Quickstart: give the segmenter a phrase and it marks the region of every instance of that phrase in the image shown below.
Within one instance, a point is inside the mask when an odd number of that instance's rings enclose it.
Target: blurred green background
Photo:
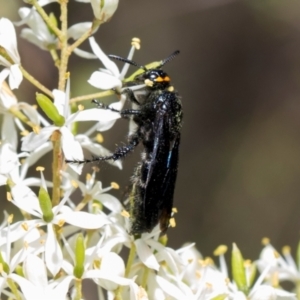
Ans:
[[[204,256],[210,255],[219,244],[231,245],[235,241],[246,258],[257,259],[261,246],[261,238],[267,236],[278,249],[287,244],[291,245],[294,251],[299,239],[300,219],[300,2],[295,0],[251,0],[247,1],[205,0],[176,1],[172,0],[132,1],[120,1],[118,10],[109,23],[103,24],[95,35],[105,53],[127,56],[132,37],[140,37],[142,48],[134,55],[134,60],[141,64],[163,59],[178,48],[182,53],[165,67],[174,85],[181,95],[184,108],[184,124],[181,143],[179,171],[174,201],[179,212],[176,216],[177,227],[168,231],[169,246],[177,248],[186,242],[195,242]],[[56,87],[57,75],[49,55],[20,38],[18,41],[22,64],[45,85],[52,89]],[[85,82],[95,69],[101,66],[98,61],[89,61],[73,56],[70,62],[72,97],[97,91]],[[106,164],[100,165],[99,178],[106,187],[112,181],[117,181],[121,186],[121,190],[114,193],[120,199],[139,157],[139,149],[124,162],[124,170],[120,171]],[[104,145],[113,150],[115,145],[126,141],[126,121],[120,119],[111,131],[104,133]],[[92,11],[89,5],[70,0],[70,24],[92,20]],[[0,0],[0,15],[18,21],[17,8],[25,5],[20,1],[10,1]],[[20,101],[34,102],[35,89],[24,80],[20,91],[15,91]],[[57,12],[58,4],[53,4],[48,9]],[[92,165],[85,165],[85,172],[91,171]],[[90,50],[87,42],[82,48]],[[3,197],[2,208],[6,203]],[[116,101],[113,97],[107,101]]]

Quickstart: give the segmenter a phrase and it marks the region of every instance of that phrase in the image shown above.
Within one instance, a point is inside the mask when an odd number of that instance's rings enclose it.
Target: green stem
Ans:
[[[60,64],[60,60],[58,54],[57,55],[57,50],[54,48],[49,48],[49,51],[52,58],[56,67],[59,68]]]
[[[132,243],[131,246],[127,262],[126,267],[125,273],[125,277],[128,278],[130,273],[131,268],[135,258],[136,252],[136,248],[134,243]],[[115,293],[115,297],[114,300],[121,300],[122,298],[121,294],[122,292],[123,286],[119,286]]]
[[[72,53],[74,49],[81,45],[86,39],[90,37],[93,32],[100,26],[101,22],[99,20],[95,19],[94,18],[92,25],[90,29],[88,30],[79,38],[71,45],[69,46],[68,50],[70,54]]]
[[[9,111],[12,115],[20,120],[24,123],[31,127],[33,129],[37,128],[38,125],[33,123],[19,110],[14,107],[11,107],[9,110]]]
[[[51,137],[51,139],[53,143],[53,155],[52,172],[53,176],[52,180],[53,184],[52,195],[52,205],[53,207],[59,204],[60,200],[60,192],[61,178],[60,171],[62,168],[62,160],[61,139],[61,135],[60,131],[54,131]]]
[[[296,284],[296,289],[295,287],[297,299],[300,300],[300,281],[297,281]]]
[[[114,91],[108,90],[109,91],[100,92],[92,94],[86,95],[81,96],[72,98],[70,99],[69,103],[73,103],[81,101],[94,100],[92,99],[101,98],[107,96],[114,95],[115,93]]]
[[[74,285],[76,293],[75,294],[74,300],[81,300],[82,298],[82,283],[81,279],[75,279],[75,283]]]
[[[7,281],[7,283],[9,287],[14,295],[16,300],[20,300],[22,299],[17,287],[15,283],[12,279],[8,278]]]
[[[59,71],[59,76],[58,89],[62,91],[66,90],[65,89],[65,85],[67,77],[67,69],[69,56],[68,52],[67,35],[67,28],[68,24],[67,19],[67,8],[68,0],[60,0],[61,12],[60,18],[61,22],[61,29],[62,33],[61,42],[61,57]]]
[[[50,97],[53,98],[53,96],[52,92],[43,85],[38,81],[31,75],[21,66],[19,66],[22,73],[25,78],[30,82],[44,93]]]
[[[125,275],[126,278],[130,277],[129,276],[130,271],[136,255],[136,248],[134,243],[132,243],[129,254],[126,266]]]
[[[142,278],[141,285],[146,291],[147,283],[149,274],[149,270],[150,271],[148,267],[145,267],[144,270],[143,276]]]

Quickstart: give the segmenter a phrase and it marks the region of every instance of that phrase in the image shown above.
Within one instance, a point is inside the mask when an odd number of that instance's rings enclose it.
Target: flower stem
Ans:
[[[95,19],[94,18],[92,25],[90,29],[88,30],[79,38],[71,45],[68,48],[69,53],[72,53],[73,50],[83,43],[86,39],[90,37],[93,32],[97,30],[101,23],[99,20]]]
[[[126,267],[125,273],[125,277],[128,278],[129,276],[132,265],[133,264],[136,253],[136,248],[134,243],[132,243],[131,246],[127,262]],[[114,300],[118,300],[122,299],[121,293],[122,293],[123,286],[119,286],[115,293],[115,297]]]
[[[12,115],[20,120],[24,123],[31,127],[33,129],[37,128],[37,124],[33,124],[22,112],[14,107],[11,107],[9,110],[9,111]]]
[[[101,98],[107,96],[113,95],[116,93],[113,91],[108,90],[108,91],[101,92],[92,94],[86,95],[81,96],[70,99],[69,103],[73,103],[77,102],[82,101],[92,100],[96,98]]]
[[[296,295],[298,300],[300,300],[300,281],[297,281],[296,284],[296,290],[295,288],[296,292]]]
[[[31,75],[20,65],[20,69],[24,77],[31,83],[47,95],[52,98],[53,98],[53,96],[52,92],[43,85]]]
[[[53,207],[59,204],[60,198],[60,192],[61,178],[60,171],[62,167],[62,160],[61,139],[61,135],[60,131],[54,131],[51,137],[51,140],[53,144],[53,156],[52,171],[53,175],[52,182],[53,180],[52,199],[52,205]]]
[[[74,286],[76,291],[75,295],[74,300],[81,300],[82,298],[82,280],[80,279],[75,279],[75,283]]]
[[[150,271],[148,267],[145,267],[144,270],[143,276],[142,278],[141,285],[146,291],[148,277],[149,273],[149,271]]]
[[[9,287],[14,295],[16,300],[20,300],[22,299],[17,287],[15,283],[12,279],[8,278],[7,279],[7,283]]]
[[[136,253],[136,248],[134,243],[132,243],[129,254],[126,266],[125,275],[126,278],[128,278],[128,276],[129,276],[132,264],[133,264]]]
[[[65,89],[65,85],[67,77],[67,69],[69,56],[68,52],[67,35],[67,28],[68,24],[67,15],[67,6],[68,0],[60,0],[61,12],[60,18],[61,22],[61,29],[62,33],[61,40],[61,55],[59,71],[59,76],[58,89],[62,91],[66,90]]]

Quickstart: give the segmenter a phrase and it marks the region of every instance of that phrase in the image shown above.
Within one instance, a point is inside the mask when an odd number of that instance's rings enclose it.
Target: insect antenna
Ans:
[[[133,61],[126,58],[121,57],[116,55],[108,55],[110,58],[121,61],[125,63],[127,63],[131,65],[136,66],[136,67],[144,70],[147,71],[147,68],[146,70],[145,66],[138,65],[137,63]]]
[[[164,66],[164,65],[174,59],[180,52],[181,51],[177,50],[174,52],[166,58],[167,59],[162,60],[160,67]]]

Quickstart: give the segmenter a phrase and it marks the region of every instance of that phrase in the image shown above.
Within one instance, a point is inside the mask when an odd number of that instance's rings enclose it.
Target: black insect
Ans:
[[[117,148],[112,155],[104,157],[94,157],[90,160],[76,161],[78,163],[82,163],[109,160],[116,160],[124,157],[136,147],[141,141],[144,147],[141,161],[137,166],[132,177],[132,189],[129,198],[129,209],[131,221],[131,225],[130,234],[137,235],[147,232],[151,232],[154,227],[159,223],[162,234],[164,234],[169,226],[170,219],[172,215],[173,197],[177,175],[180,138],[180,132],[182,125],[182,107],[179,95],[170,84],[170,79],[166,72],[161,69],[164,65],[175,57],[180,51],[176,51],[163,61],[157,68],[151,69],[138,65],[134,62],[118,56],[111,55],[110,57],[130,64],[141,68],[144,72],[136,76],[134,80],[127,84],[128,88],[125,92],[131,102],[135,103],[138,109],[125,109],[118,111],[94,100],[100,108],[107,109],[120,113],[123,118],[131,118],[136,123],[137,127],[136,131],[128,137],[128,145]],[[144,83],[147,85],[142,90],[139,97],[135,96],[129,86],[139,85]]]

